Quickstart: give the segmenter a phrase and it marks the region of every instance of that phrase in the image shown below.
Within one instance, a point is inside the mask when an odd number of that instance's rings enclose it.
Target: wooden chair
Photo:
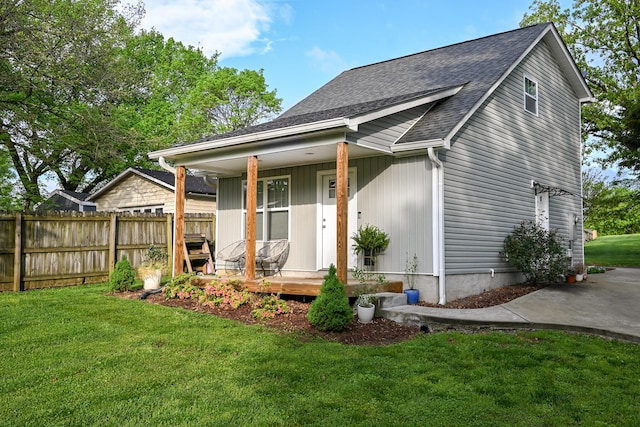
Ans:
[[[245,240],[240,240],[233,243],[222,249],[218,252],[216,257],[216,261],[220,260],[226,263],[233,263],[235,268],[241,271],[244,267],[245,263],[246,251],[246,244]]]
[[[273,265],[275,267],[274,271],[282,276],[281,269],[287,261],[289,250],[289,243],[287,239],[283,239],[266,243],[256,254],[256,264],[261,266],[264,275],[266,275],[265,268],[265,263],[271,270]]]

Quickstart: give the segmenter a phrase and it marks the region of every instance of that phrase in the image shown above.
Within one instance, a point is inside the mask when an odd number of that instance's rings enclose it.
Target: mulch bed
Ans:
[[[296,333],[303,339],[318,337],[328,340],[353,345],[386,345],[411,339],[421,333],[420,327],[403,325],[387,319],[377,318],[370,324],[362,324],[355,320],[351,323],[341,332],[324,332],[316,329],[307,321],[307,314],[310,303],[296,299],[291,299],[286,302],[291,309],[291,314],[278,316],[274,319],[264,320],[256,320],[251,315],[251,308],[248,304],[236,309],[228,307],[206,307],[193,300],[166,299],[161,292],[147,297],[143,302],[191,310],[237,321],[247,324],[262,324],[268,327],[280,330],[284,333]],[[444,306],[420,302],[422,306],[445,308],[482,308],[501,304],[542,288],[540,286],[526,285],[514,285],[488,291],[481,294],[450,302]],[[111,294],[119,297],[133,299],[139,299],[143,291],[139,291]]]

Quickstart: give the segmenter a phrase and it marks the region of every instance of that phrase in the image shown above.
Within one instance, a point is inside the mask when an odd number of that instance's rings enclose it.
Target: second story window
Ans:
[[[538,114],[538,85],[537,81],[530,77],[526,75],[524,77],[524,106],[525,110],[537,116]]]

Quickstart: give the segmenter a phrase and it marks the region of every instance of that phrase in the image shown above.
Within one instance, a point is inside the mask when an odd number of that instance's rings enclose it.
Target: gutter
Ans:
[[[434,276],[438,276],[438,289],[439,299],[438,304],[442,305],[446,304],[445,263],[444,228],[444,166],[433,147],[428,147],[428,155],[433,167],[432,170],[432,200],[433,234],[434,239],[433,246],[434,257],[433,261],[434,267]]]
[[[177,206],[177,194],[175,190],[176,186],[175,180],[176,170],[175,168],[166,163],[164,157],[160,156],[158,159],[159,164],[161,167],[174,175],[174,206]],[[176,226],[175,219],[175,212],[174,214],[174,221],[173,238],[172,245],[174,253],[173,258],[171,262],[171,274],[173,278],[175,275],[175,251],[177,250],[176,246],[176,242],[175,238],[176,234],[175,230]]]

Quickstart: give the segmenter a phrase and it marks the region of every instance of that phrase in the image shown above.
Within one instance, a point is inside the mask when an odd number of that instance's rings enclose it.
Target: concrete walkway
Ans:
[[[450,327],[459,327],[509,329],[554,329],[587,333],[636,342],[640,343],[640,268],[618,268],[602,274],[591,274],[586,282],[571,284],[559,284],[550,286],[501,305],[483,309],[446,309],[404,305],[397,305],[393,298],[382,298],[379,312],[381,316],[406,324],[419,325],[433,329],[446,329]]]

